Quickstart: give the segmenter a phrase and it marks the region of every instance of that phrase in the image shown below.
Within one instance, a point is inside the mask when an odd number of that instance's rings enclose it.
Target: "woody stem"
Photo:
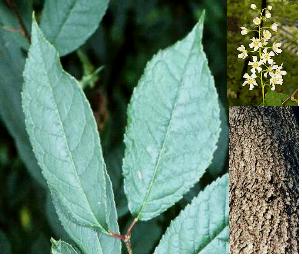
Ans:
[[[123,234],[118,234],[113,232],[109,232],[109,235],[117,239],[122,240],[125,244],[126,247],[129,254],[130,254],[134,253],[132,252],[131,239],[132,231],[135,225],[138,221],[138,218],[135,218],[131,223],[128,228],[126,234],[122,235]]]

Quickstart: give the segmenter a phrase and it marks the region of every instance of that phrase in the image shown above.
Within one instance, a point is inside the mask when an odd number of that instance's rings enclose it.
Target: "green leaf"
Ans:
[[[265,96],[265,101],[266,105],[271,106],[282,106],[282,102],[289,96],[287,95],[282,93],[278,93],[273,91],[269,91]]]
[[[72,239],[79,247],[83,253],[120,253],[120,241],[114,239],[87,227],[80,226],[64,215],[59,203],[56,200],[54,195],[52,202],[49,195],[47,198],[47,216],[49,221],[52,228],[56,234],[56,236],[64,240],[69,241],[71,237]],[[114,227],[113,231],[118,231],[118,227],[116,223],[112,222],[112,224],[108,227]],[[114,214],[114,206],[112,203],[111,208],[112,215],[116,215]],[[112,220],[116,220],[118,217],[114,216]],[[65,229],[64,231],[61,223],[64,224]],[[70,236],[69,238],[66,233],[66,231]],[[52,205],[55,204],[56,208]],[[59,220],[58,215],[60,218]]]
[[[103,232],[107,238],[108,230],[116,231],[117,225],[112,188],[106,170],[96,124],[92,111],[86,98],[77,81],[62,69],[57,51],[45,38],[35,21],[33,21],[32,30],[32,44],[29,50],[29,56],[26,62],[24,73],[24,84],[22,96],[22,102],[26,120],[26,126],[34,152],[52,194],[66,219],[75,224],[99,232]],[[68,225],[62,222],[66,230]]]
[[[214,156],[210,166],[209,165],[208,170],[212,176],[216,178],[217,176],[218,175],[223,173],[223,171],[226,161],[228,153],[228,147],[229,143],[228,136],[229,135],[228,120],[225,109],[221,102],[219,102],[220,110],[221,129],[218,142],[217,144],[217,148],[214,154]]]
[[[79,47],[92,35],[97,28],[108,7],[109,0],[64,0],[66,1],[58,0],[46,0],[44,9],[42,15],[41,24],[41,28],[48,40],[54,45],[61,55],[66,55]]]
[[[52,230],[54,236],[61,239],[61,240],[70,241],[70,238],[62,225],[59,219],[55,208],[50,193],[48,193],[46,199],[46,205],[45,207],[46,215],[48,222]]]
[[[265,98],[265,104],[268,106],[284,106],[282,105],[289,106],[296,106],[297,104],[297,102],[293,101],[290,99],[289,100],[289,95],[281,93],[278,93],[274,91],[270,91],[266,93]]]
[[[73,247],[73,246],[61,240],[55,241],[57,240],[51,239],[52,246],[51,247],[51,253],[54,254],[78,254],[78,253]]]
[[[0,1],[0,64],[0,116],[12,137],[14,138],[19,155],[25,164],[29,172],[40,184],[46,186],[45,180],[42,176],[41,171],[37,163],[25,129],[25,120],[21,104],[21,93],[23,80],[22,75],[25,62],[25,56],[22,50],[28,46],[26,39],[17,31],[13,31],[20,27],[19,26],[18,21],[7,8],[3,1]],[[23,12],[25,10],[30,9],[30,6],[24,7],[25,3],[23,0],[22,9],[19,9]],[[23,15],[27,18],[27,12]],[[28,18],[24,21],[28,24]],[[30,1],[26,1],[27,5]]]
[[[186,207],[171,223],[161,240],[154,253],[168,254],[172,253],[183,254],[210,253],[228,253],[229,230],[228,225],[229,221],[228,198],[228,174],[223,175],[225,176],[219,178],[214,182],[205,188],[197,197],[193,199],[191,204]]]
[[[123,188],[122,166],[122,162],[124,151],[124,146],[121,144],[111,150],[104,156],[109,176],[110,176],[112,182],[115,198],[117,211],[119,218],[127,214],[128,212],[127,201]]]
[[[121,252],[121,241],[114,238],[86,226],[82,226],[76,223],[73,219],[68,216],[64,210],[64,206],[62,206],[60,202],[57,198],[55,194],[52,194],[52,198],[59,218],[65,229],[72,239],[84,253],[95,254],[106,253],[115,254]],[[113,194],[110,181],[108,176],[106,176],[107,185],[108,203],[108,207],[109,227],[113,231],[118,233],[119,229],[116,221],[117,217],[115,206],[113,199]]]
[[[125,190],[129,205],[129,210],[141,220],[148,220],[160,214],[179,200],[197,182],[211,162],[220,131],[219,109],[218,98],[213,79],[209,69],[207,60],[201,44],[204,16],[203,14],[201,19],[190,33],[181,41],[154,56],[147,66],[143,75],[134,91],[128,110],[128,123],[124,140],[126,147],[123,163],[123,169],[125,180]]]

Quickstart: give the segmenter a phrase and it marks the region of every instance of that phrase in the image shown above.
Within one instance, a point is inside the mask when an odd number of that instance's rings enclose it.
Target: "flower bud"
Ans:
[[[260,25],[261,23],[261,19],[258,17],[257,17],[253,19],[253,23],[256,25]]]
[[[271,18],[271,13],[268,11],[266,11],[265,16],[267,19]]]
[[[255,10],[257,7],[255,4],[251,4],[250,7],[250,8]]]
[[[241,29],[241,34],[244,35],[248,34],[248,29],[245,27],[240,27]]]
[[[277,23],[273,23],[271,26],[271,29],[276,32],[278,29],[278,24]]]

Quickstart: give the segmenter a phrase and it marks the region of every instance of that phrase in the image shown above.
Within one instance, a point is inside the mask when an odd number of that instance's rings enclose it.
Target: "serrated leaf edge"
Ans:
[[[45,43],[56,50],[56,59],[55,61],[58,66],[65,75],[69,77],[69,79],[73,80],[74,83],[78,85],[79,89],[81,89],[81,87],[78,81],[72,76],[64,70],[61,64],[60,59],[59,53],[56,49],[46,38],[43,33],[40,29],[35,18],[35,13],[33,12],[32,22],[32,26],[35,26],[37,31],[40,35],[44,42]],[[109,233],[106,228],[105,229],[103,225],[101,225],[94,215],[94,213],[92,212],[97,222],[98,226],[94,224],[89,224],[89,226],[93,229],[101,229],[101,231],[109,236]],[[26,82],[25,70],[26,70],[27,63],[26,61],[23,75],[24,81],[21,94],[22,99],[24,98],[24,93],[23,95],[24,87],[24,86]],[[91,110],[91,106],[89,102],[84,94],[82,90],[80,90],[81,95],[83,96],[83,100],[90,108]],[[98,134],[96,123],[95,119],[93,119],[94,126],[94,132]],[[33,151],[36,155],[36,147],[32,144]],[[104,174],[102,174],[105,182],[105,173],[107,173],[106,169],[104,169]],[[43,167],[42,163],[38,160],[37,161],[40,167]],[[105,209],[106,207],[105,212],[108,213],[107,210],[107,201],[106,199]],[[103,184],[105,185],[102,190],[106,191],[106,183]],[[50,189],[51,187],[46,179],[46,183]],[[24,103],[22,100],[22,104],[23,112],[24,110]],[[26,130],[28,131],[27,122],[26,122],[25,121],[26,126]],[[29,51],[27,59],[31,56]],[[25,115],[25,120],[27,121],[26,114]],[[115,201],[113,197],[113,201],[115,205]],[[107,200],[107,196],[108,195],[104,196]],[[83,223],[78,225],[83,226]],[[87,201],[90,206],[88,199]],[[43,168],[42,170],[41,168],[42,172],[43,174]],[[84,193],[85,197],[87,196]]]
[[[199,195],[203,193],[209,186],[214,187],[222,183],[225,176],[228,176],[228,173],[218,177],[218,178],[210,184],[205,187],[198,195],[193,198],[190,204],[189,204],[183,209],[181,211],[177,217],[171,221],[169,225],[166,230],[162,236],[158,245],[155,249],[154,253],[156,254],[157,252],[158,247],[163,240],[168,237],[167,232],[171,226],[179,220],[177,219],[182,219],[183,216],[185,216],[186,209],[191,207],[197,204],[197,202]],[[219,232],[215,234],[214,238],[210,239],[212,240],[216,238],[227,226],[228,228],[229,221],[227,218],[227,222],[223,228],[219,230]],[[198,249],[194,254],[198,253],[202,251],[204,247],[205,247],[212,241],[209,241],[206,245],[201,248]],[[225,209],[227,212],[227,207],[229,207],[225,205]]]
[[[182,42],[186,37],[184,37],[165,49],[160,49],[157,53],[153,55],[147,63],[144,69],[143,74],[139,80],[136,87],[134,88],[132,97],[130,102],[127,107],[127,124],[124,135],[124,142],[125,144],[126,135],[128,130],[129,124],[130,112],[129,114],[130,109],[129,106],[131,106],[133,100],[135,95],[137,95],[137,88],[141,83],[143,81],[144,75],[148,69],[149,66],[153,59],[161,55],[163,51],[167,51],[174,48],[178,44]],[[205,16],[205,11],[203,11],[200,18],[197,23],[189,33],[193,32],[196,27],[198,28],[195,33],[199,32],[201,37],[200,40],[201,41],[203,37],[203,33]],[[140,220],[144,220],[146,219],[141,219],[140,215],[147,201],[146,198],[150,193],[152,189],[152,185],[154,182],[156,175],[154,171],[152,180],[148,188],[150,188],[149,192],[147,192],[143,202],[138,212],[136,213],[131,213],[134,215]],[[219,128],[217,132],[218,136],[214,147],[212,155],[209,161],[209,166],[214,158],[214,154],[217,149],[217,145],[219,136],[221,132],[221,120],[219,116]],[[203,46],[200,42],[200,52],[204,57],[204,61],[203,65],[208,65],[208,60],[206,55],[204,52]],[[210,79],[214,82],[214,78],[210,69],[208,67],[209,75]],[[126,196],[129,195],[129,191],[127,190],[126,183],[124,183],[124,189]],[[192,185],[185,188],[185,193],[189,191],[194,185],[193,183]],[[176,204],[169,205],[163,209],[161,213],[165,211],[169,208]],[[215,87],[215,97],[218,102],[218,93]],[[132,208],[130,206],[130,202],[128,199],[128,208],[131,212]],[[125,156],[124,154],[123,163],[123,167],[125,162]],[[221,111],[218,105],[219,112]],[[193,43],[192,48],[194,45],[194,41]],[[160,153],[163,148],[162,146]],[[124,176],[124,169],[123,174]],[[180,198],[181,200],[181,195]]]

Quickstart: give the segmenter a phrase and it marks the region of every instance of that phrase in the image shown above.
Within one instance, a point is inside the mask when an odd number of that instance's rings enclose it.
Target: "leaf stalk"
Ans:
[[[129,226],[127,230],[126,234],[120,234],[112,232],[109,231],[109,235],[117,239],[122,240],[125,244],[126,247],[129,254],[133,254],[131,243],[131,237],[133,229],[135,225],[138,221],[138,218],[134,218],[134,219]]]

